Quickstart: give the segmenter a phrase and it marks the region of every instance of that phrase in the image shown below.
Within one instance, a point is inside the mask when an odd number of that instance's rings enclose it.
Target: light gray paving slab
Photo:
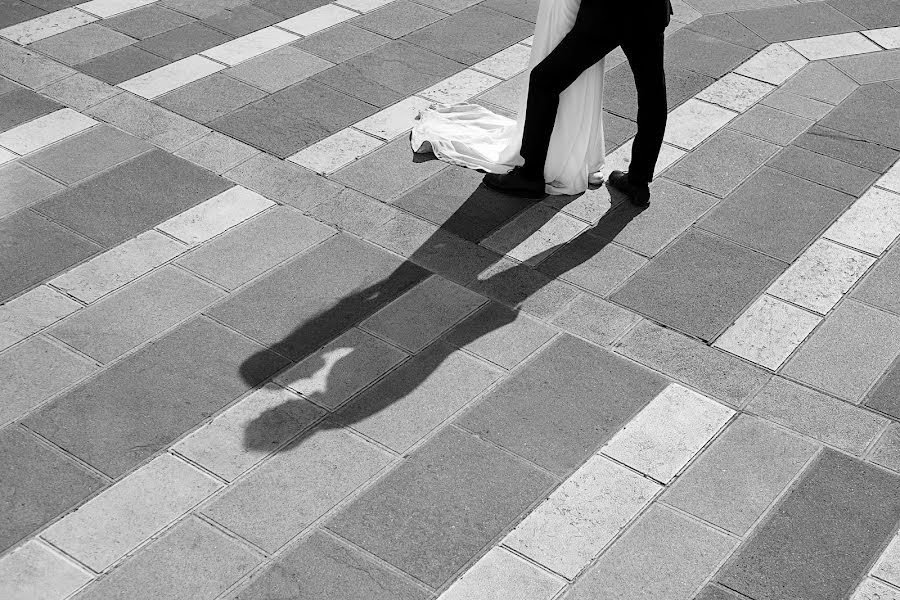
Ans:
[[[353,25],[392,39],[400,38],[419,29],[446,17],[446,13],[406,0],[394,0],[383,7],[367,13],[353,21]]]
[[[882,256],[873,268],[864,276],[862,280],[851,293],[851,297],[866,303],[900,315],[900,273],[900,247],[895,246]]]
[[[92,579],[90,574],[56,552],[49,549],[48,545],[32,539],[0,560],[0,577],[4,582],[5,591],[12,600],[29,600],[33,598],[55,599],[68,597]]]
[[[89,108],[88,114],[169,151],[173,152],[209,133],[209,129],[172,112],[157,106],[148,101],[130,94],[122,93]]]
[[[896,423],[891,423],[888,429],[880,439],[874,448],[870,456],[870,461],[898,472],[900,472],[900,424]]]
[[[31,47],[67,65],[76,65],[101,55],[124,47],[136,42],[137,40],[121,33],[114,31],[96,23],[90,23],[80,27],[34,42]]]
[[[770,167],[781,170],[858,197],[870,187],[880,174],[860,167],[792,145],[787,147],[766,164]]]
[[[624,333],[632,326],[640,320],[639,316],[625,309],[588,294],[583,293],[551,321],[557,326],[566,331],[584,338],[600,346],[607,346]]]
[[[831,63],[860,84],[865,84],[900,79],[900,50],[886,50],[863,55],[833,59]]]
[[[103,25],[137,39],[144,39],[171,30],[194,21],[191,17],[164,7],[158,4],[153,4],[107,19],[103,21]]]
[[[216,132],[211,133],[182,148],[174,154],[212,171],[221,174],[237,166],[243,162],[260,153],[260,151],[234,139]]]
[[[186,85],[155,99],[159,105],[200,123],[205,124],[266,96],[263,91],[224,75],[217,73]]]
[[[476,278],[468,283],[469,287],[482,294],[504,303],[513,308],[527,313],[539,319],[550,320],[580,293],[578,289],[566,283],[551,278],[526,265],[504,258],[494,259],[493,263],[477,273]]]
[[[102,81],[81,73],[77,73],[41,88],[41,93],[63,104],[80,111],[118,94],[122,91]]]
[[[26,166],[20,163],[14,163],[0,167],[0,217],[35,203],[44,198],[64,188],[60,183],[56,182]]]
[[[345,188],[338,194],[312,208],[309,214],[318,221],[341,230],[347,231],[362,237],[368,232],[382,225],[396,216],[399,212],[396,208],[372,198],[353,189]]]
[[[340,63],[365,53],[373,49],[390,42],[390,38],[385,37],[361,28],[356,27],[350,23],[343,23],[302,39],[292,45],[334,63]]]
[[[225,74],[250,84],[271,93],[275,92],[307,78],[332,66],[335,64],[292,46],[284,46],[246,61],[225,71]]]
[[[442,600],[465,600],[471,598],[489,597],[495,600],[518,600],[522,598],[537,600],[550,600],[565,586],[563,579],[555,576],[501,547],[494,547],[458,579],[442,595]]]
[[[341,191],[342,186],[299,166],[266,154],[259,154],[223,173],[225,177],[261,194],[270,200],[291,205],[301,210],[305,211],[337,195]]]
[[[646,263],[646,259],[622,246],[588,235],[580,235],[569,243],[556,250],[550,257],[540,263],[538,270],[549,276],[567,281],[600,296],[606,296]]]
[[[827,61],[814,61],[809,64],[779,88],[783,92],[794,94],[834,105],[838,104],[853,92],[858,86],[856,82]]]
[[[37,53],[17,45],[7,40],[0,40],[0,74],[5,76],[23,85],[36,89],[40,88],[75,74],[75,70]]]
[[[814,124],[813,120],[802,117],[761,104],[758,104],[736,119],[729,124],[730,128],[752,135],[782,146],[788,144]]]
[[[827,103],[782,91],[776,90],[763,99],[760,104],[772,107],[798,116],[817,121],[829,113],[834,106]]]

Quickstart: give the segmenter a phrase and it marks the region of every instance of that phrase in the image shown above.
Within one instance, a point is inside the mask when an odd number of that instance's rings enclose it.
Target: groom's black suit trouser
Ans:
[[[577,79],[581,73],[603,58],[616,47],[621,46],[634,74],[638,100],[637,132],[633,145],[628,178],[634,183],[651,182],[662,143],[667,119],[666,84],[664,70],[664,29],[642,29],[637,25],[613,31],[621,25],[603,14],[603,7],[606,3],[583,1],[573,28],[544,60],[534,67],[530,76],[521,154],[525,161],[523,168],[524,175],[541,180],[559,103],[559,95]]]

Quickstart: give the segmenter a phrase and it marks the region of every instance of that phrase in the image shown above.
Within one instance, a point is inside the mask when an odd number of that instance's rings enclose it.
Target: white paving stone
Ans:
[[[820,239],[798,258],[794,263],[767,291],[771,295],[809,309],[823,315],[830,310],[875,261],[873,257],[839,245],[826,240]]]
[[[335,171],[383,145],[384,141],[366,134],[353,128],[346,128],[306,148],[287,158],[290,161],[321,174],[329,174]]]
[[[881,254],[900,234],[900,195],[874,186],[860,198],[823,234],[828,239],[877,255]]]
[[[97,121],[70,108],[64,108],[20,125],[0,134],[0,146],[21,155],[33,152],[96,125]]]
[[[0,559],[0,593],[4,600],[62,600],[93,579],[92,575],[38,540],[30,540],[16,550]]]
[[[275,27],[267,27],[258,31],[242,36],[230,41],[206,50],[200,53],[203,56],[233,66],[252,58],[300,39],[297,35]]]
[[[779,85],[783,83],[810,61],[785,43],[776,43],[765,48],[732,72],[775,85]]]
[[[685,150],[691,150],[738,115],[738,113],[697,99],[690,99],[669,114],[664,138],[665,142]]]
[[[713,345],[719,348],[771,369],[776,370],[788,357],[808,336],[821,320],[818,316],[765,294],[742,314],[729,329],[725,331]]]
[[[712,438],[734,414],[733,410],[677,384],[670,384],[624,427],[603,449],[603,453],[663,483],[669,482]]]
[[[775,88],[773,85],[730,72],[698,94],[695,98],[739,112],[745,112]]]
[[[821,60],[872,52],[882,50],[878,45],[859,33],[845,33],[804,39],[787,42],[786,43],[809,60]]]
[[[523,39],[520,43],[530,47],[533,45],[534,36],[532,35],[527,38]]]
[[[900,534],[897,534],[889,545],[873,568],[871,574],[900,588]]]
[[[274,205],[273,201],[269,200],[257,193],[240,186],[235,186],[184,212],[158,225],[157,229],[190,245],[201,243],[223,232]]]
[[[418,95],[439,103],[450,104],[463,102],[501,83],[503,80],[472,69],[466,69],[420,92]]]
[[[123,479],[53,525],[41,534],[43,538],[96,571],[102,571],[224,485],[171,454],[163,454]]]
[[[188,247],[156,231],[150,231],[111,249],[85,263],[50,281],[51,285],[86,303],[90,303],[128,283],[151,270],[186,251]]]
[[[359,15],[357,12],[332,4],[328,4],[301,14],[276,24],[278,27],[303,36],[307,36],[335,25]]]
[[[900,161],[898,161],[892,168],[877,181],[875,185],[885,189],[900,193]]]
[[[586,223],[562,212],[558,212],[543,204],[535,204],[485,240],[482,245],[500,254],[504,254],[521,262],[533,265],[547,257],[548,253],[576,237],[588,227]]]
[[[870,577],[864,579],[851,598],[851,600],[900,600],[900,591]]]
[[[416,96],[412,96],[388,107],[356,123],[353,128],[364,132],[384,140],[390,140],[412,128],[419,113],[429,107],[434,102]]]
[[[389,4],[395,0],[339,0],[333,4],[349,8],[361,13],[366,13]]]
[[[623,467],[598,454],[593,456],[517,526],[504,540],[505,545],[571,580],[575,578],[591,561],[658,493],[662,486]]]
[[[602,171],[607,175],[614,170],[628,172],[631,159],[632,149],[634,138],[631,138],[614,151],[606,156],[604,165]],[[687,152],[668,143],[663,143],[654,170],[654,176],[658,175],[685,155]]]
[[[531,48],[525,44],[519,43],[511,46],[475,64],[470,68],[506,80],[522,72],[528,68],[531,51]]]
[[[193,55],[156,69],[118,84],[120,88],[147,99],[151,99],[225,69],[227,66],[199,55]]]
[[[232,481],[277,448],[278,444],[286,441],[300,431],[299,427],[305,426],[326,412],[313,405],[296,394],[277,385],[269,384],[252,394],[173,447],[176,451],[213,472],[228,481]],[[246,448],[245,440],[249,425],[268,414],[277,414],[279,418],[271,420],[267,439],[258,441],[269,443],[271,451],[263,451],[256,448]]]
[[[567,584],[563,579],[546,572],[502,548],[494,547],[445,591],[438,600],[550,600]]]
[[[80,309],[82,305],[46,285],[42,285],[5,304],[0,305],[0,350],[3,350]]]
[[[98,20],[96,16],[88,14],[73,7],[52,12],[0,30],[0,36],[20,44],[24,45],[62,33],[88,23]]]
[[[891,27],[887,28],[870,30],[861,32],[864,35],[886,49],[900,49],[900,27]]]
[[[4,148],[0,148],[0,165],[11,161],[18,157],[18,155]]]
[[[150,4],[154,3],[158,0],[93,0],[77,5],[77,8],[91,14],[101,18],[107,18]]]

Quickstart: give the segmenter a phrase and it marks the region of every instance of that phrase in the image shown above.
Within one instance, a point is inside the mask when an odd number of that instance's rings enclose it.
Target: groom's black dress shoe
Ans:
[[[520,197],[534,199],[542,199],[545,195],[545,182],[541,179],[532,179],[525,176],[522,172],[521,167],[515,167],[509,173],[503,174],[488,173],[484,178],[484,184],[488,187],[503,193]]]
[[[640,207],[646,207],[650,205],[650,193],[648,183],[639,184],[635,184],[630,181],[627,173],[617,170],[611,172],[606,183],[625,195],[633,205]]]

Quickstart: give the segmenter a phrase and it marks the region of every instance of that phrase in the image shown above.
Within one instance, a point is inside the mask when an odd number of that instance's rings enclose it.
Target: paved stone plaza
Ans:
[[[423,106],[471,99],[512,117],[518,107],[539,0],[91,0],[0,0],[0,597],[4,600],[120,599],[541,600],[900,600],[900,0],[690,0],[677,2],[666,46],[670,120],[649,210],[636,209],[606,188],[530,203],[490,192],[480,174],[410,153],[407,131]],[[619,50],[606,59],[607,170],[627,165],[637,115],[632,75]]]

